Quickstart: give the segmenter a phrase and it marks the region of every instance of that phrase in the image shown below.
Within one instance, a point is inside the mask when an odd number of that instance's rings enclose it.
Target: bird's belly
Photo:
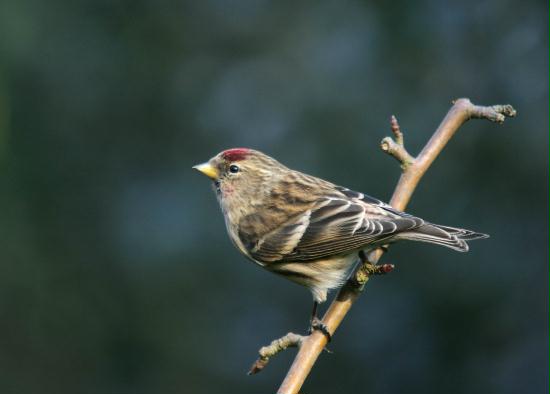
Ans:
[[[309,288],[317,302],[325,302],[327,291],[341,286],[347,278],[351,268],[357,260],[357,256],[354,252],[346,255],[334,256],[324,259],[306,262],[301,261],[297,262],[275,263],[263,265],[267,270],[281,275],[294,282]]]

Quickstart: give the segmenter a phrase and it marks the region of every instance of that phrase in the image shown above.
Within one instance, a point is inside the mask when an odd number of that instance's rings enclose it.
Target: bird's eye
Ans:
[[[235,173],[239,172],[240,168],[236,165],[231,165],[229,168],[229,170],[231,173]]]

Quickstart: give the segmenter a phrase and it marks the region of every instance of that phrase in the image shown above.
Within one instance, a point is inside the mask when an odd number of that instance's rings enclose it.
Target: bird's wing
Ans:
[[[257,240],[248,250],[251,257],[258,261],[264,262],[311,261],[330,256],[351,252],[388,239],[400,232],[410,230],[420,226],[424,223],[422,219],[397,211],[380,201],[356,192],[340,188],[341,194],[319,200],[308,210],[296,216]]]

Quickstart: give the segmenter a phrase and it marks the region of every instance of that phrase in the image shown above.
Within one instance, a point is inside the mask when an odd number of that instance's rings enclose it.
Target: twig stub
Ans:
[[[382,150],[393,157],[400,162],[401,167],[404,171],[413,164],[415,159],[407,152],[404,146],[399,144],[390,137],[385,137],[381,142],[380,146]]]
[[[394,133],[396,143],[400,145],[404,145],[404,139],[403,134],[401,131],[400,126],[395,115],[392,115],[390,119],[390,124],[393,135]]]
[[[404,138],[398,122],[396,117],[392,114],[390,121],[390,127],[395,139],[391,137],[385,137],[381,142],[380,146],[382,150],[393,157],[400,162],[401,168],[405,171],[408,167],[414,163],[414,157],[409,154],[404,145]]]
[[[453,106],[461,108],[469,114],[469,118],[478,119],[486,119],[493,122],[499,123],[503,123],[507,117],[514,117],[517,115],[517,111],[510,104],[487,106],[481,106],[475,105],[467,98],[460,98],[452,101]]]
[[[471,116],[473,118],[482,119],[484,118],[497,123],[503,123],[507,117],[514,117],[517,115],[517,111],[510,105],[496,105],[487,107],[477,106],[473,106],[473,112]]]
[[[259,351],[259,357],[253,364],[248,372],[248,375],[256,374],[262,370],[268,363],[271,357],[284,350],[290,347],[300,347],[303,341],[307,337],[290,332],[284,336],[273,341],[267,346],[262,347]]]

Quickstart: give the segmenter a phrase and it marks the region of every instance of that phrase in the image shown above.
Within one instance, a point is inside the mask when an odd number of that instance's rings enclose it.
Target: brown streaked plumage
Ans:
[[[245,148],[237,148],[221,152],[206,163],[194,167],[212,179],[231,240],[245,256],[268,270],[309,288],[316,303],[325,301],[329,290],[339,287],[346,279],[358,256],[358,252],[400,240],[409,240],[433,243],[464,252],[468,250],[467,241],[488,237],[487,235],[463,229],[437,225],[395,209],[379,200],[300,172],[289,169],[274,159],[258,151]]]

